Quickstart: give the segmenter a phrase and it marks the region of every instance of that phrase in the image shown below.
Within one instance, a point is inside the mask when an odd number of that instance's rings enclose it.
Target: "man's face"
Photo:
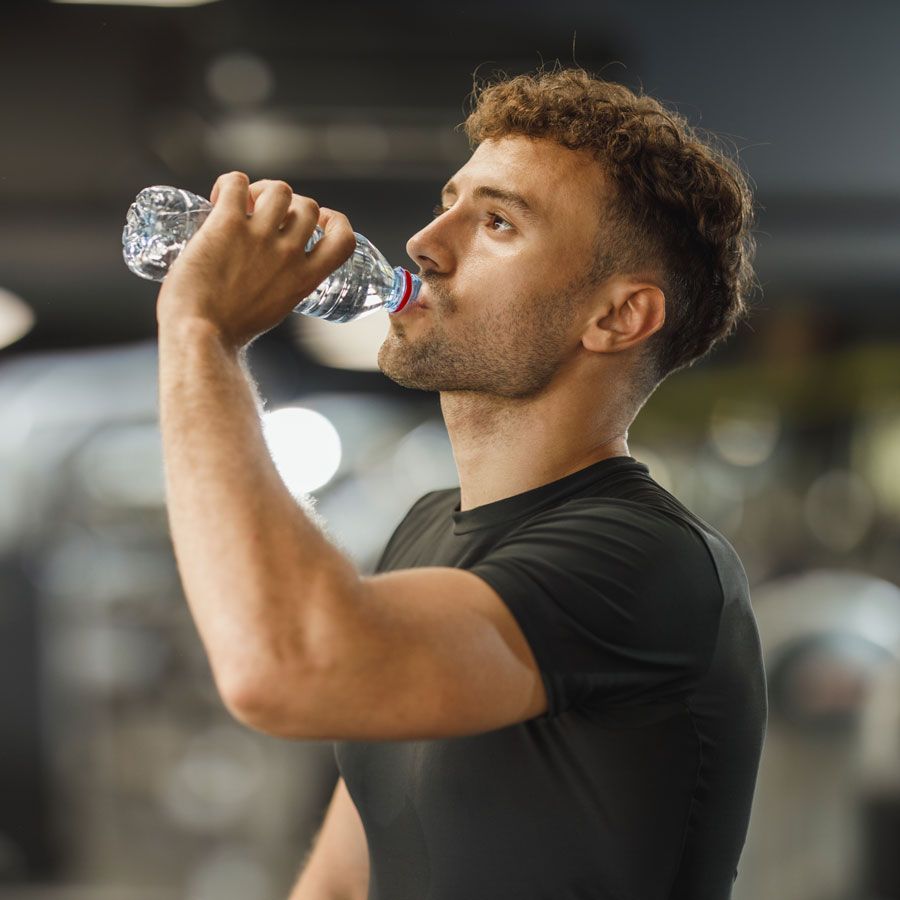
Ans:
[[[503,397],[529,398],[546,387],[568,359],[578,352],[585,307],[592,288],[588,274],[592,268],[603,187],[598,166],[588,154],[565,148],[551,141],[517,136],[484,142],[442,191],[440,214],[407,243],[408,254],[418,263],[424,281],[418,304],[391,318],[391,329],[379,353],[379,365],[385,374],[402,385],[428,390],[481,392]]]

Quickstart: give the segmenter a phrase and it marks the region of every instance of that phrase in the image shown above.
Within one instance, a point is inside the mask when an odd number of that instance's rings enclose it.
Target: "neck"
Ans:
[[[535,397],[512,399],[460,391],[441,393],[441,406],[453,448],[461,485],[461,510],[469,509],[524,492],[559,479],[605,458],[628,455],[627,429],[632,417],[606,409],[597,409],[596,395],[577,397],[562,397],[550,389]]]

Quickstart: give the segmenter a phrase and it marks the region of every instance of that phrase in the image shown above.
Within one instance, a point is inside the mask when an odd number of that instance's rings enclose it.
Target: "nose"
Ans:
[[[449,269],[452,255],[447,237],[446,220],[442,222],[447,213],[435,218],[415,234],[407,241],[406,248],[408,255],[420,268],[424,272],[435,272],[446,273]]]

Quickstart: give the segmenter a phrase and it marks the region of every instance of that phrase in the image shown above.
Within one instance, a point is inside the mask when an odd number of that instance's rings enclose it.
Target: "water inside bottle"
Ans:
[[[209,214],[213,206],[207,200],[182,189],[164,186],[153,186],[141,191],[129,208],[123,233],[123,254],[127,267],[140,277],[155,281],[162,281],[172,263]]]
[[[381,308],[394,289],[397,276],[385,258],[364,236],[356,234],[357,244],[350,259],[295,307],[295,311],[338,323],[348,322]],[[310,245],[322,235],[321,229],[317,229]]]

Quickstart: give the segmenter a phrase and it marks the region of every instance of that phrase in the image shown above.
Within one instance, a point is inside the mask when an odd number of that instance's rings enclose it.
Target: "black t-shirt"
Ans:
[[[425,741],[339,742],[335,747],[337,763],[364,824],[370,854],[370,900],[724,900],[729,897],[747,826],[765,727],[765,685],[758,637],[742,566],[731,545],[655,483],[642,463],[625,457],[609,459],[534,490],[460,513],[458,490],[435,492],[420,499],[391,538],[378,570],[440,565],[468,569],[493,587],[514,614],[536,658],[549,698],[549,712],[523,723],[474,736]]]

